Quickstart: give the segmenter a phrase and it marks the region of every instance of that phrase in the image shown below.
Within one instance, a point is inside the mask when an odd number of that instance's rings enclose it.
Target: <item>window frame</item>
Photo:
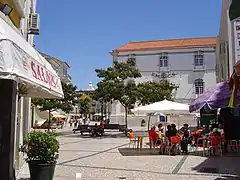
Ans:
[[[159,56],[159,67],[161,68],[165,68],[169,67],[169,60],[168,53],[164,52],[166,53],[161,53]]]
[[[196,79],[194,82],[195,93],[196,95],[200,95],[204,93],[204,86],[205,84],[203,79]]]
[[[196,51],[194,54],[194,67],[204,66],[204,52],[202,51]]]

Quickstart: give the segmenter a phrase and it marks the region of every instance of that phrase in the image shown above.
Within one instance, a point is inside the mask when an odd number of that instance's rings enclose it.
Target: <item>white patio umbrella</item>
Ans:
[[[149,121],[150,123],[150,118],[153,113],[159,113],[159,112],[167,114],[171,114],[178,115],[178,116],[182,114],[189,114],[189,105],[175,102],[171,101],[169,101],[165,99],[165,100],[159,102],[155,102],[155,103],[143,106],[140,106],[134,109],[133,108],[133,112],[140,112],[149,114]],[[178,121],[178,125],[179,127],[179,123]]]
[[[177,114],[175,115],[184,114],[189,114],[189,105],[175,102],[171,101],[169,101],[165,99],[165,100],[159,102],[155,102],[155,103],[143,106],[140,106],[134,109],[133,108],[133,112],[138,112],[151,113],[155,113],[159,112],[167,114]]]

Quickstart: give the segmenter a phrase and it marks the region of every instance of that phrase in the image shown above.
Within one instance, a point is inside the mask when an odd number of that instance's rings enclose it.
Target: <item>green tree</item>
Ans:
[[[102,80],[97,84],[97,88],[95,92],[95,97],[96,99],[100,99],[103,101],[108,102],[112,100],[118,100],[124,108],[125,110],[125,120],[126,128],[128,124],[127,119],[128,112],[130,108],[134,105],[137,99],[136,97],[137,91],[137,87],[135,83],[132,79],[138,78],[142,76],[141,75],[139,71],[136,67],[136,63],[134,58],[129,58],[126,62],[122,62],[114,61],[113,63],[113,67],[109,67],[106,69],[96,69],[97,76]]]
[[[49,119],[49,125],[48,130],[50,127],[50,122],[51,112],[56,111],[54,110],[60,109],[67,113],[71,112],[73,110],[73,106],[76,105],[77,101],[77,97],[76,92],[77,87],[70,83],[71,84],[68,84],[62,83],[62,87],[64,95],[64,98],[62,99],[32,99],[32,103],[36,106],[39,106],[40,111],[48,111],[49,115],[48,121]]]
[[[172,91],[178,87],[171,83],[167,80],[161,80],[158,82],[146,82],[138,84],[137,88],[138,94],[137,92],[137,97],[139,104],[144,105],[149,104],[160,101],[166,99],[164,98],[171,100],[172,96]]]
[[[165,98],[169,100],[173,99],[172,98],[172,91],[178,87],[171,83],[167,80],[161,80],[158,82],[146,82],[138,84],[137,91],[138,91],[137,96],[138,101],[139,105],[145,105],[160,101],[164,100]],[[149,129],[150,121],[150,117],[149,115],[148,124],[148,131]]]
[[[83,94],[79,97],[78,98],[77,104],[79,108],[79,113],[80,113],[86,116],[88,114],[91,112],[92,102],[92,98],[91,100],[90,96]]]
[[[232,2],[229,9],[229,17],[231,21],[239,17],[240,17],[240,1],[238,0],[232,0]]]

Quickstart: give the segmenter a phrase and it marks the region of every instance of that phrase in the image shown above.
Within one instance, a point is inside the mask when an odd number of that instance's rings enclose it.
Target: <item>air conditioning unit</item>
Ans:
[[[38,35],[39,35],[40,27],[40,17],[38,13],[32,13],[31,15],[30,13],[29,22],[29,34]]]

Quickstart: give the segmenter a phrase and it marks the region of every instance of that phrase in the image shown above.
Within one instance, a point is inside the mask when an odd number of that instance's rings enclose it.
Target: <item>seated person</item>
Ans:
[[[99,128],[104,129],[104,125],[103,121],[101,121],[99,127]]]
[[[207,124],[203,129],[202,135],[206,135],[210,133],[211,130],[209,126]]]
[[[160,139],[162,143],[163,141],[164,135],[164,131],[165,130],[161,129],[158,134],[159,138],[159,141]]]
[[[162,124],[160,124],[162,123],[158,124],[158,130],[164,132],[164,128]]]
[[[132,129],[131,128],[127,134],[130,139],[134,138],[134,133]]]
[[[103,121],[101,121],[99,127],[98,125],[98,129],[97,130],[99,135],[102,136],[103,136],[104,132],[104,125]]]
[[[210,134],[209,136],[212,137],[210,136],[217,137],[221,137],[221,133],[219,132],[217,128],[214,128]]]

